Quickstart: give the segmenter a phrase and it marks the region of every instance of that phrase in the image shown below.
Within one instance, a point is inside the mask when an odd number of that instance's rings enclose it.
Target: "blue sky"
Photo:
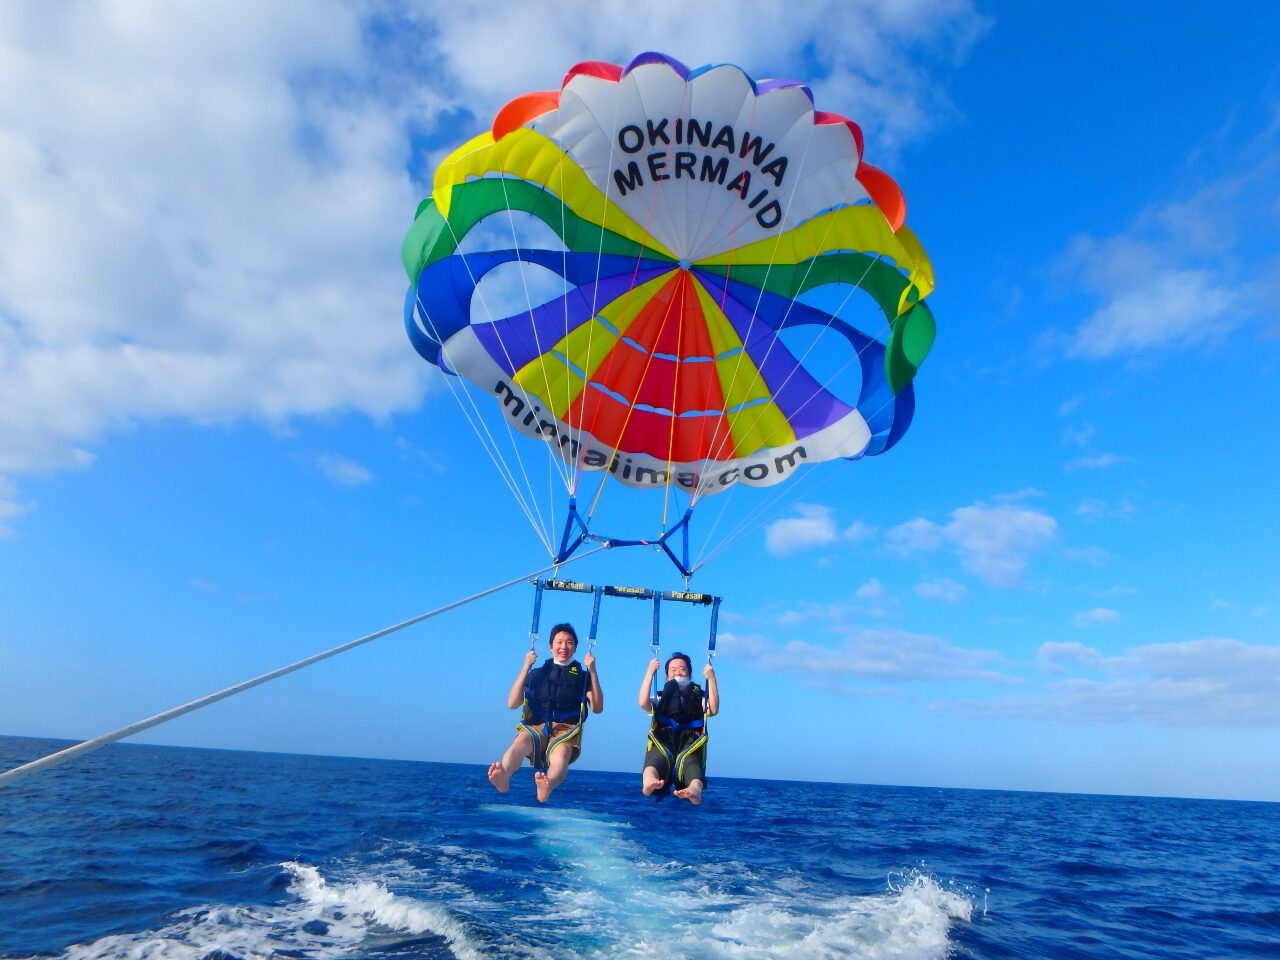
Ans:
[[[808,472],[696,577],[693,587],[725,595],[712,774],[902,784],[1280,799],[1280,566],[1276,560],[1280,358],[1280,14],[1273,4],[1039,3],[863,2],[772,5],[597,2],[589,19],[548,3],[453,7],[310,3],[173,5],[11,3],[0,12],[0,734],[89,737],[542,566],[545,554],[440,381],[404,339],[399,244],[436,162],[517,93],[556,86],[570,64],[660,49],[690,64],[730,60],[754,75],[811,79],[818,103],[863,125],[867,159],[895,175],[937,275],[938,340],[917,381],[917,417],[905,441],[884,457]],[[526,647],[531,591],[520,587],[148,732],[149,742],[486,763],[511,736],[504,695]],[[620,600],[605,608],[598,651],[608,710],[590,722],[584,766],[619,770],[637,767],[645,720],[632,703],[648,657],[648,610]],[[646,551],[616,551],[565,570],[581,580],[677,587],[671,566]],[[746,491],[704,505],[696,534],[717,541],[760,504]],[[606,507],[616,527],[656,523],[656,503],[619,490]],[[666,609],[668,648],[701,646],[705,614]],[[587,618],[584,600],[549,601],[544,620]]]

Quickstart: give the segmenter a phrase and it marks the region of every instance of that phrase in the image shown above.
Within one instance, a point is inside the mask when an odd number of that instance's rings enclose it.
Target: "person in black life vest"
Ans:
[[[490,765],[487,776],[499,793],[508,793],[510,779],[527,757],[537,766],[539,755],[545,753],[546,770],[535,769],[535,784],[538,802],[545,802],[566,777],[569,765],[580,755],[584,695],[591,712],[602,713],[604,701],[593,654],[587,653],[582,664],[573,659],[579,641],[572,625],[561,623],[552,628],[549,641],[551,657],[534,669],[538,654],[531,650],[527,653],[523,664],[510,689],[507,704],[510,709],[525,708],[515,739],[500,760]]]
[[[712,664],[704,666],[705,690],[692,680],[690,657],[676,652],[666,662],[667,681],[656,700],[651,697],[651,684],[660,664],[656,658],[651,661],[639,689],[638,701],[640,708],[655,718],[642,775],[642,794],[649,796],[666,785],[669,778],[677,777],[675,795],[696,805],[701,803],[705,786],[704,749],[695,749],[684,758],[681,770],[672,770],[672,761],[704,735],[703,721],[717,714],[719,706],[718,684]]]

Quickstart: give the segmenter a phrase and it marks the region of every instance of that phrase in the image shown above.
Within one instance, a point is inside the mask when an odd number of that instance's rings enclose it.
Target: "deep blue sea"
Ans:
[[[704,806],[641,797],[636,776],[574,770],[550,805],[536,805],[527,767],[504,798],[489,787],[483,767],[126,745],[115,745],[0,789],[0,957],[129,958],[203,960],[266,958],[878,958],[1188,958],[1280,957],[1280,804],[712,779]],[[0,770],[66,745],[56,741],[0,738]]]

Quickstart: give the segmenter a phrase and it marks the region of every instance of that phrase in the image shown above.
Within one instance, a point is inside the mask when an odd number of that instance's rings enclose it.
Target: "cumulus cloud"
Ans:
[[[814,685],[829,687],[853,680],[872,680],[880,682],[924,682],[958,680],[979,680],[998,683],[1008,683],[1008,676],[996,669],[1003,661],[994,651],[965,649],[939,637],[903,631],[849,627],[836,645],[827,646],[807,641],[778,642],[755,635],[726,635],[725,651],[758,671],[799,676]]]
[[[830,507],[802,504],[795,507],[797,516],[779,519],[768,525],[765,532],[766,546],[770,553],[783,556],[800,551],[829,545],[837,540],[837,531]]]
[[[940,578],[930,581],[922,582],[914,586],[916,594],[926,599],[930,599],[945,603],[952,604],[963,602],[968,596],[968,590],[964,585],[947,578]]]
[[[445,73],[479,111],[491,114],[517,91],[545,89],[559,82],[567,66],[586,58],[625,62],[642,50],[661,50],[691,65],[732,60],[758,76],[803,76],[812,81],[819,107],[845,110],[869,131],[868,143],[889,152],[954,112],[930,72],[957,63],[989,25],[968,0],[919,0],[906,4],[890,0],[823,0],[803,5],[715,0],[691,5],[677,0],[651,0],[640,18],[630,0],[599,0],[591,6],[591,16],[564,17],[563,6],[548,0],[534,0],[504,9],[502,17],[483,6],[461,5],[429,20]]]
[[[1257,319],[1273,325],[1278,319],[1274,304],[1274,264],[1267,259],[1272,246],[1257,241],[1275,229],[1274,185],[1280,169],[1280,130],[1273,124],[1255,137],[1232,137],[1231,170],[1184,196],[1173,198],[1144,210],[1124,232],[1110,237],[1076,237],[1059,265],[1075,285],[1093,297],[1097,305],[1069,337],[1068,354],[1080,357],[1101,358],[1189,348],[1223,341],[1246,321]]]
[[[408,151],[401,94],[381,88],[364,25],[351,7],[337,2],[138,6],[92,1],[69,7],[11,4],[0,13],[0,163],[6,174],[0,201],[0,462],[8,472],[76,465],[105,433],[122,425],[170,416],[205,422],[249,417],[274,422],[298,415],[353,408],[378,417],[418,403],[425,375],[405,347],[396,319],[404,281],[396,267],[398,234],[420,193],[405,173]]]
[[[1077,644],[1044,644],[1037,655],[1042,666],[1060,672],[1082,667],[1094,676],[1074,676],[1055,682],[1045,693],[939,705],[972,715],[1013,716],[1063,723],[1113,723],[1131,721],[1167,726],[1280,726],[1280,645],[1249,644],[1228,638],[1210,638],[1193,641],[1142,645],[1110,658],[1091,648]]]
[[[855,592],[855,600],[860,610],[870,616],[879,618],[891,616],[898,611],[901,605],[899,600],[891,594],[878,578],[873,577],[859,586]]]
[[[568,17],[550,0],[511,5],[499,16],[484,6],[418,7],[326,0],[140,5],[110,0],[86,0],[72,5],[18,2],[0,6],[0,273],[0,471],[8,474],[89,464],[95,447],[115,430],[164,417],[222,423],[247,418],[278,424],[294,417],[353,410],[378,418],[418,405],[430,378],[405,344],[398,320],[404,279],[398,265],[399,240],[444,148],[483,126],[513,94],[556,85],[569,65],[584,59],[626,60],[644,48],[666,49],[693,64],[731,57],[757,74],[813,77],[819,104],[855,115],[867,133],[869,159],[880,164],[952,113],[936,75],[956,65],[987,25],[969,0],[860,0],[785,7],[772,3],[653,1],[640,18],[626,0],[600,0],[586,17]]]
[[[335,483],[344,486],[358,486],[371,482],[374,478],[373,472],[349,459],[332,455],[321,455],[316,458],[315,463],[322,474]]]
[[[878,528],[862,521],[855,521],[842,531],[842,536],[847,542],[858,543],[865,542],[872,539],[878,532]]]
[[[947,524],[938,524],[921,517],[888,530],[887,541],[892,548],[904,553],[934,550],[945,546],[955,552],[964,568],[993,586],[1010,587],[1022,585],[1024,571],[1032,555],[1043,549],[1055,539],[1058,525],[1055,519],[1040,510],[1015,503],[999,503],[992,505],[977,503],[953,511]]]
[[[1094,648],[1075,642],[1068,643],[1046,642],[1037,649],[1036,662],[1041,668],[1051,672],[1062,672],[1071,667],[1095,667],[1103,661],[1102,654]]]

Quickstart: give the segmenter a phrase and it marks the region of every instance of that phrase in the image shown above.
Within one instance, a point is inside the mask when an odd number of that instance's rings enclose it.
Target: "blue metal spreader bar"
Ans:
[[[590,541],[609,547],[642,546],[660,547],[686,579],[692,576],[689,558],[689,530],[692,508],[688,509],[680,520],[654,540],[616,538],[598,535],[590,531],[587,523],[578,510],[575,496],[569,499],[569,509],[555,562],[564,562],[583,544]],[[680,544],[679,556],[670,544],[678,533]]]
[[[552,590],[594,594],[593,607],[589,638],[589,651],[596,641],[601,597],[606,596],[653,601],[652,644],[656,652],[659,642],[660,605],[664,601],[688,603],[711,607],[711,620],[707,647],[709,659],[714,656],[719,609],[722,598],[708,594],[685,591],[658,591],[640,587],[617,585],[605,585],[597,586],[582,582],[544,578],[539,577],[532,581],[535,587],[535,595],[530,635],[531,649],[536,648],[543,590]]]

